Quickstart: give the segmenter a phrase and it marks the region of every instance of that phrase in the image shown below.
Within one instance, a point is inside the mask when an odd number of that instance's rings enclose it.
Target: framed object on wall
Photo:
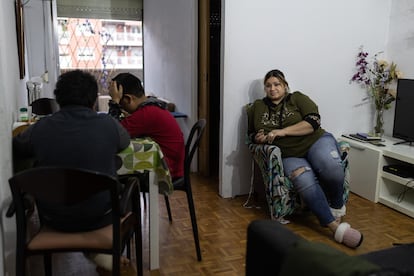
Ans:
[[[25,75],[25,53],[24,26],[23,9],[23,5],[21,1],[22,0],[15,0],[16,25],[16,33],[17,39],[19,67],[20,75],[20,79],[23,79]]]

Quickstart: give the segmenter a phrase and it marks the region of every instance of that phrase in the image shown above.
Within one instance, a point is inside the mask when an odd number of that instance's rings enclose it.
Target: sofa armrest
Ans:
[[[397,269],[402,274],[393,274],[396,275],[414,275],[414,265],[413,261],[414,253],[414,241],[413,243],[397,245],[393,246],[393,247],[360,255],[358,256],[375,264],[376,264],[385,269]]]
[[[249,224],[247,231],[246,269],[246,276],[267,275],[271,271],[273,275],[278,275],[288,251],[296,241],[302,238],[291,231],[278,222],[273,220],[255,220]]]
[[[325,244],[317,242],[310,242],[301,237],[276,221],[272,220],[255,220],[249,224],[247,231],[246,270],[246,276],[265,275],[369,275],[377,276],[394,275],[409,275],[411,262],[410,262],[413,250],[413,244],[409,247],[394,248],[389,251],[388,250],[371,253],[373,255],[378,254],[383,256],[379,259],[388,258],[387,266],[384,266],[383,260],[375,260],[374,256],[368,257],[368,254],[362,256],[351,256]],[[401,274],[384,274],[381,272],[404,272]],[[406,265],[402,271],[401,267],[401,262],[406,262]],[[395,257],[403,259],[399,262],[395,262]],[[400,254],[395,251],[401,249]]]

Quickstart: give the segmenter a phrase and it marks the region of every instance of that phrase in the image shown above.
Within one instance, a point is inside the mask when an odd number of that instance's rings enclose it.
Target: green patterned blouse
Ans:
[[[299,122],[308,114],[319,114],[317,105],[307,96],[300,92],[296,91],[287,95],[284,101],[281,102],[277,105],[269,105],[262,99],[256,100],[248,109],[248,134],[252,139],[259,129],[263,129],[266,134],[274,129],[281,129]],[[321,128],[319,128],[307,135],[301,136],[292,136],[280,137],[274,140],[273,144],[278,146],[281,150],[283,158],[288,157],[303,157],[311,146],[322,136],[325,131]]]

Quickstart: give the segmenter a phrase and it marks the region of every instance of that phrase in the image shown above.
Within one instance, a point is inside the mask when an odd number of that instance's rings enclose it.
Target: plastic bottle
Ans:
[[[19,109],[19,121],[24,122],[28,122],[29,120],[29,116],[28,109],[25,107],[23,107]]]

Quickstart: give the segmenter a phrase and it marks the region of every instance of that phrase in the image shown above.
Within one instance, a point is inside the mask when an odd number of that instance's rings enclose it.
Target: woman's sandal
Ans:
[[[363,240],[363,235],[358,230],[351,228],[351,226],[347,223],[341,223],[336,230],[335,234],[334,235],[335,240],[339,243],[341,243],[351,248],[356,248],[361,245],[361,244]]]

